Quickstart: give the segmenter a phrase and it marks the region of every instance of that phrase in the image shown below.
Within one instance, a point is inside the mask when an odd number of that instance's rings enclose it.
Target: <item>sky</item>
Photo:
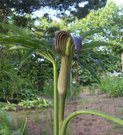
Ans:
[[[108,0],[108,2],[111,1],[115,2],[117,6],[123,6],[123,0]]]
[[[56,16],[56,15],[58,11],[47,8],[44,8],[39,10],[35,12],[34,12],[33,16],[35,17],[35,16],[40,18],[41,17],[46,13],[50,13],[50,15],[49,15],[53,20],[60,21]],[[117,6],[119,6],[123,7],[123,0],[107,0],[107,2],[108,2],[112,1],[116,3]],[[79,5],[79,6],[83,7],[86,3],[86,1],[84,4],[84,2]],[[69,11],[67,11],[67,14],[69,14]]]
[[[33,13],[34,18],[35,16],[40,18],[41,17],[46,13],[50,13],[49,16],[50,17],[54,20],[59,21],[61,20],[56,17],[56,16],[59,11],[54,10],[47,7],[43,8],[41,8],[41,9]],[[84,5],[85,5],[89,2],[81,2],[79,5],[79,7],[84,7]],[[71,12],[67,10],[67,11],[64,12],[69,15],[70,13]],[[70,7],[73,9],[71,10],[75,10],[74,6]]]

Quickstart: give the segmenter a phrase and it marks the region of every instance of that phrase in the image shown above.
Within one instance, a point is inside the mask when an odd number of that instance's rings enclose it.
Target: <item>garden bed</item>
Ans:
[[[82,115],[71,121],[70,125],[69,123],[68,131],[67,135],[123,135],[123,128],[120,126],[114,123],[112,123],[99,117],[91,115]],[[100,111],[107,112],[105,113],[110,113],[111,115],[115,115],[121,118],[123,118],[123,97],[115,98],[110,98],[103,94],[101,95],[89,95],[85,93],[85,94],[74,100],[68,101],[66,107],[66,115],[78,109],[94,109]],[[23,110],[14,112],[10,112],[10,113],[14,118],[14,123],[16,127],[16,124],[17,120],[27,118],[27,127],[28,135],[53,135],[53,109],[52,108],[41,110],[33,110],[33,109],[26,111],[28,110]]]

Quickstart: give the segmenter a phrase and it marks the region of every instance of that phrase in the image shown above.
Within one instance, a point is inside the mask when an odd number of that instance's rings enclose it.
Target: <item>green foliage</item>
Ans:
[[[7,97],[12,97],[13,93],[16,91],[17,87],[15,85],[17,78],[17,74],[15,68],[14,70],[14,65],[18,64],[16,62],[16,58],[18,58],[13,56],[17,56],[17,52],[16,51],[12,53],[10,52],[8,52],[8,48],[6,46],[6,48],[3,46],[2,45],[0,52],[0,64],[1,62],[0,67],[0,83],[1,81],[0,86],[0,98],[5,99],[9,98]],[[14,61],[14,62],[11,61],[15,60]]]
[[[5,135],[18,135],[16,134],[20,135],[24,135],[24,134],[26,127],[27,120],[24,120],[22,123],[21,121],[21,126],[17,125],[19,126],[15,129],[14,128],[12,118],[9,114],[2,110],[0,110],[0,134]]]
[[[12,135],[27,135],[28,133],[27,126],[26,128],[27,122],[27,117],[26,119],[24,118],[19,118],[21,119],[17,119],[17,123],[16,128],[14,128]],[[15,131],[15,129],[16,129],[16,130]]]
[[[120,53],[121,53],[122,49],[122,38],[121,38],[123,34],[122,30],[123,10],[118,8],[114,3],[109,3],[108,5],[96,11],[94,10],[89,13],[85,18],[81,19],[77,19],[68,26],[68,29],[72,30],[73,33],[81,35],[83,37],[83,51],[82,56],[80,60],[80,64],[81,63],[81,59],[85,61],[94,68],[97,73],[95,74],[103,74],[103,73],[108,71],[111,72],[115,70],[116,71],[121,71],[121,66]],[[86,73],[84,70],[85,74],[82,74],[82,76],[86,76],[88,77],[86,78],[91,78],[90,74],[86,75]],[[113,45],[109,45],[102,42],[102,41],[106,41],[112,44]],[[102,44],[106,47],[95,47],[98,46]],[[92,48],[88,49],[87,48],[89,47],[89,43]],[[117,52],[121,52],[119,53],[115,53]],[[83,69],[81,69],[82,71],[83,73]],[[84,49],[85,47],[87,50]],[[101,68],[98,67],[101,66]],[[90,42],[93,41],[92,43]],[[100,41],[101,39],[101,43]]]
[[[11,132],[11,128],[12,124],[11,126],[12,120],[13,119],[9,116],[11,115],[9,115],[5,112],[1,110],[0,111],[0,134],[3,134],[8,135],[10,133],[10,135],[11,135],[11,134],[10,130]]]
[[[39,109],[46,108],[52,106],[52,105],[51,101],[44,99],[38,98],[34,98],[36,99],[30,100],[29,99],[23,100],[17,104],[11,103],[7,102],[9,103],[0,102],[0,108],[3,110],[16,111],[18,107],[21,107],[23,109]]]
[[[42,1],[38,0],[33,0],[29,1],[27,0],[23,0],[21,1],[4,1],[1,3],[0,4],[1,13],[2,15],[0,16],[5,16],[6,20],[8,20],[13,21],[14,19],[15,24],[19,26],[23,26],[25,23],[28,27],[29,20],[31,22],[29,19],[29,16],[32,20],[31,13],[32,13],[37,10],[41,8],[41,9],[45,7],[47,8],[53,9],[57,11],[58,11],[56,15],[60,17],[63,16],[67,16],[66,12],[63,11],[68,10],[69,10],[71,14],[73,14],[79,18],[86,16],[89,12],[89,11],[93,9],[97,9],[102,7],[106,4],[106,0],[95,0],[93,1],[87,0],[87,2],[85,6],[79,6],[79,4],[86,1],[76,0],[76,5],[74,0],[52,0],[54,1],[46,0]],[[52,15],[48,12],[43,14],[45,15],[44,16]],[[73,7],[77,10],[71,10],[73,9],[69,7]]]
[[[46,80],[44,84],[43,90],[42,94],[45,96],[49,97],[53,97],[54,94],[53,87],[54,89],[53,80]]]
[[[41,61],[39,60],[43,58],[37,54],[33,56],[30,54],[30,50],[33,54],[34,49],[28,50],[13,50],[11,51],[7,49],[12,46],[9,43],[8,46],[4,46],[4,45],[1,46],[0,55],[0,83],[0,99],[5,101],[9,100],[10,101],[17,102],[23,99],[31,99],[36,97],[37,93],[41,93],[39,92],[42,91],[45,79],[50,78],[52,74],[51,72],[52,68],[52,65],[45,60],[46,61]],[[19,28],[18,30],[19,34],[25,35],[24,34]],[[28,55],[28,63],[26,63],[27,59],[24,58]]]
[[[11,70],[7,72],[6,71],[2,72],[2,74],[0,74],[4,77],[1,78],[0,91],[1,95],[0,93],[0,99],[6,101],[4,100],[9,100],[15,102],[17,102],[21,100],[22,99],[31,99],[36,97],[37,91],[36,87],[34,87],[34,82],[30,82],[32,81],[27,78],[24,78],[20,76],[18,76],[16,72],[18,71],[11,71]],[[5,72],[5,75],[4,73]]]
[[[6,103],[0,102],[0,108],[3,110],[7,110],[5,111],[9,110],[12,111],[12,110],[16,111],[16,109],[17,105],[13,103],[8,103],[10,102]]]
[[[78,97],[80,93],[81,91],[82,93],[82,86],[79,85],[81,84],[72,84],[69,90],[68,89],[67,98],[74,98],[75,96]]]
[[[26,109],[37,108],[39,109],[46,108],[52,105],[52,103],[50,101],[43,99],[38,98],[34,100],[22,100],[18,105]]]
[[[18,81],[16,83],[17,87],[18,85],[19,87],[16,92],[15,94],[14,92],[14,96],[13,94],[14,98],[17,98],[18,100],[19,101],[23,99],[23,100],[27,99],[31,99],[36,98],[38,91],[35,86],[33,80],[31,81],[32,80],[28,80],[28,78],[24,78],[18,77]]]
[[[114,16],[116,15],[117,9],[116,5],[114,3],[110,3],[110,4],[96,11],[97,10],[93,10],[84,18],[76,20],[74,24],[73,23],[71,28],[74,30],[78,29],[81,31],[79,31],[82,35],[85,31],[89,30],[92,30],[96,28],[96,29],[98,28],[102,28],[102,29],[108,26],[109,27],[112,23]]]
[[[101,90],[102,91],[106,93],[110,96],[112,97],[116,97],[123,96],[123,78],[121,77],[106,77],[105,79],[101,80],[101,85],[99,86]]]
[[[20,61],[21,63],[22,55],[26,52],[16,50],[12,51],[8,51],[8,48],[12,45],[8,45],[9,47],[3,45],[2,47],[1,45],[0,56],[0,83],[0,99],[5,101],[9,100],[12,101],[17,102],[22,99],[29,98],[34,98],[37,92],[37,89],[35,84],[35,80],[30,77],[30,73],[27,73],[30,72],[32,72],[32,68],[30,71],[27,67],[28,66],[27,64],[23,70],[21,70],[19,69]],[[26,71],[28,70],[28,72]]]

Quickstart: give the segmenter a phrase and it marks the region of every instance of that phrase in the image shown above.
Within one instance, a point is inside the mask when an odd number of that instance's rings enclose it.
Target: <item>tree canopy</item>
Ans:
[[[5,16],[11,15],[9,14],[15,12],[16,13],[20,15],[24,15],[25,13],[30,14],[35,11],[41,8],[45,8],[46,7],[61,11],[57,14],[60,15],[65,15],[65,11],[67,10],[68,11],[75,16],[77,16],[79,18],[85,17],[90,11],[90,10],[95,9],[101,8],[101,7],[105,6],[106,2],[106,0],[88,0],[75,0],[77,1],[71,0],[12,0],[10,1],[6,0],[2,0],[0,4],[0,9]]]

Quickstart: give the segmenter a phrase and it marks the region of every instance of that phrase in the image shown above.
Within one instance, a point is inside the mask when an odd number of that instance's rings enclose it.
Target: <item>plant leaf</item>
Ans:
[[[81,63],[80,63],[82,67],[88,70],[91,74],[97,81],[99,84],[100,82],[100,80],[96,73],[93,69],[94,68],[91,68],[90,64],[87,63],[82,60],[81,59]]]
[[[20,35],[24,37],[25,38],[27,38],[31,36],[32,34],[32,32],[25,28],[20,27],[22,28],[16,26],[12,24],[10,24],[0,23],[0,26],[7,30],[9,31],[7,32],[13,32],[10,34],[13,34],[17,36]]]
[[[19,68],[20,69],[24,62],[36,51],[36,48],[33,48],[29,50],[22,58]]]
[[[22,46],[12,46],[12,47],[8,49],[10,50],[15,50],[24,49],[28,49],[26,47]]]
[[[86,37],[96,33],[102,32],[104,30],[101,28],[97,28],[99,29],[95,29],[84,32],[81,34],[82,38],[85,39]]]
[[[93,41],[89,43],[85,43],[83,46],[84,51],[86,49],[97,47],[104,46],[114,45],[112,43],[100,41]]]

